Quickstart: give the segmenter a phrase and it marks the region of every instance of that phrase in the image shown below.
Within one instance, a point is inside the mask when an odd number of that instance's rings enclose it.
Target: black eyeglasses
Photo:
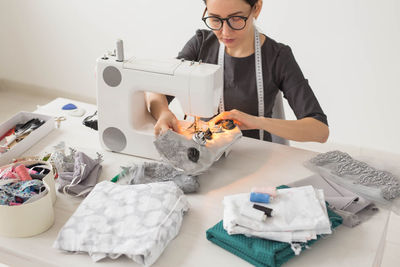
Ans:
[[[204,17],[207,11],[206,7],[203,14],[202,19],[206,25],[206,26],[212,30],[220,30],[223,26],[224,21],[226,21],[229,27],[234,30],[241,30],[246,26],[246,22],[248,19],[248,17],[242,16],[230,16],[225,18],[221,18],[216,16],[212,16]]]

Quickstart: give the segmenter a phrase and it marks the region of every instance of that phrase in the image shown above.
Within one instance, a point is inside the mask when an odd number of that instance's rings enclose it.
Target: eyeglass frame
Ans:
[[[223,27],[224,21],[226,21],[229,27],[233,30],[242,30],[246,27],[247,21],[252,11],[251,9],[250,12],[248,16],[243,16],[237,15],[229,16],[225,18],[221,18],[217,16],[210,16],[204,17],[207,11],[207,7],[206,7],[203,13],[202,18],[203,21],[208,28],[214,31],[218,31],[222,29]],[[229,19],[234,17],[238,17],[244,20],[244,25],[241,29],[237,29],[233,28],[229,22]],[[207,20],[209,18],[215,18],[220,20],[221,21],[221,25],[219,29],[214,29],[209,26],[206,22],[206,18]]]

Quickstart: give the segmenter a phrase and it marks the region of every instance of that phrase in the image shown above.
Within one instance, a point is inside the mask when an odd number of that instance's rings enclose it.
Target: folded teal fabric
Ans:
[[[291,258],[295,256],[290,244],[254,237],[247,237],[241,234],[235,235],[229,235],[223,227],[223,221],[221,221],[211,228],[207,230],[206,235],[208,240],[225,249],[247,261],[255,266],[276,267],[280,266]],[[342,222],[342,218],[328,208],[328,216],[333,229],[340,225]],[[301,244],[303,250],[306,246],[310,246],[315,242],[320,239],[320,235],[316,240],[312,240],[306,243]],[[278,188],[287,188],[287,186],[282,186]]]

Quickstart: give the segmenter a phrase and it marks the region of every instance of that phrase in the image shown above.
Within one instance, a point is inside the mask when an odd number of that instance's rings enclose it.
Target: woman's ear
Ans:
[[[256,18],[257,19],[260,13],[262,8],[263,2],[262,0],[258,0],[254,6],[254,18]]]

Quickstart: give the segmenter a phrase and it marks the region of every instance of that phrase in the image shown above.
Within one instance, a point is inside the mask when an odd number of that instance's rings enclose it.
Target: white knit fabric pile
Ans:
[[[273,209],[274,213],[274,217],[269,217],[264,221],[258,221],[240,214],[241,209],[246,208],[252,209],[254,203],[250,201],[250,194],[248,193],[226,196],[223,201],[224,207],[224,217],[223,222],[224,228],[230,235],[235,234],[242,234],[249,236],[258,237],[277,241],[290,243],[297,242],[306,242],[312,239],[316,239],[319,234],[331,234],[331,229],[324,198],[323,190],[315,189],[311,186],[305,186],[301,187],[297,187],[277,190],[277,196],[270,203],[266,204],[255,203],[264,206]]]

